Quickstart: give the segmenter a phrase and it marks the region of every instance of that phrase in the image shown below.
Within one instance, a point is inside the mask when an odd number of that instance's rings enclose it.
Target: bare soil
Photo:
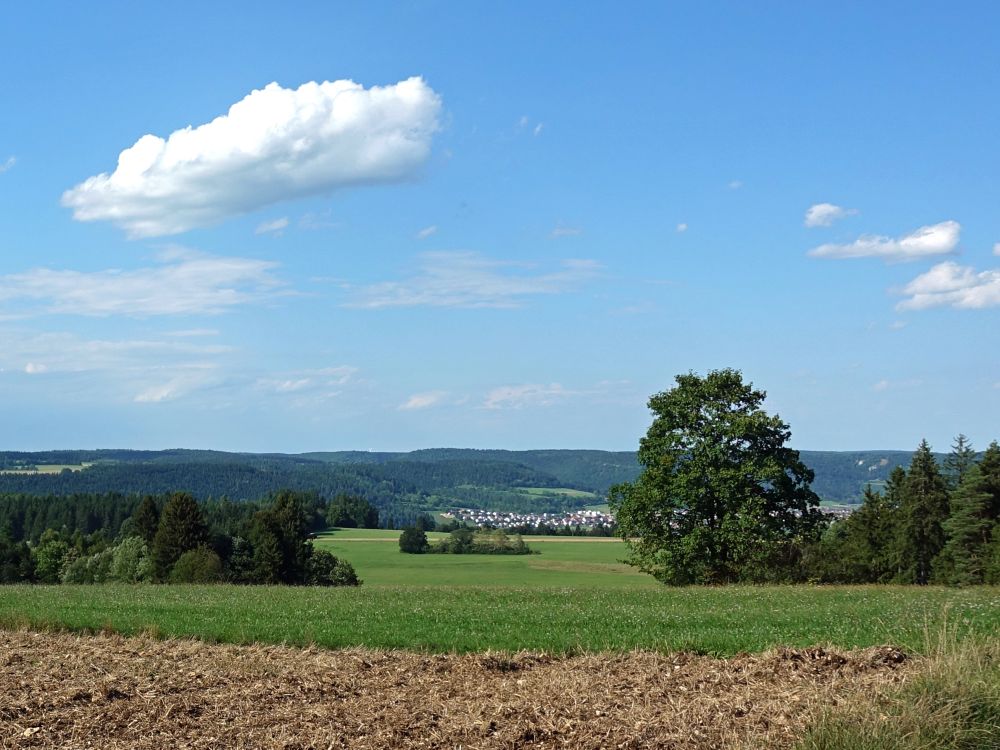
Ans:
[[[688,654],[591,654],[556,658],[540,654],[430,655],[397,651],[292,649],[283,647],[214,645],[196,641],[17,631],[0,633],[0,748],[22,748],[671,748],[790,747],[818,710],[882,691],[913,673],[915,664],[897,649],[883,647],[848,653],[825,649],[781,650],[723,660]]]

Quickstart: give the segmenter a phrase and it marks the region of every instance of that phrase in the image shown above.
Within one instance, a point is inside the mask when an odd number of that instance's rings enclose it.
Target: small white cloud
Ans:
[[[572,290],[596,276],[602,267],[593,260],[564,260],[559,270],[546,273],[529,273],[530,265],[490,260],[476,253],[464,252],[437,252],[421,254],[421,270],[413,277],[399,281],[383,282],[360,288],[345,306],[366,309],[417,306],[479,308],[518,308],[528,296],[555,294]]]
[[[934,266],[929,271],[920,275],[904,287],[902,294],[908,297],[896,305],[898,310],[917,310],[943,306],[965,309],[977,309],[1000,306],[1000,268],[977,273],[974,268],[947,261]]]
[[[897,380],[882,379],[873,385],[872,389],[877,392],[884,392],[890,390],[906,389],[919,387],[923,384],[922,380],[914,378]]]
[[[677,233],[685,233],[688,229],[688,223],[677,223],[676,230]]]
[[[0,163],[0,174],[8,171],[15,166],[17,159],[13,156],[9,156],[6,160]]]
[[[855,209],[849,209],[829,203],[819,203],[811,206],[807,209],[804,220],[804,225],[811,228],[818,227],[827,227],[832,225],[836,221],[859,212]]]
[[[529,125],[530,121],[529,117],[526,115],[522,115],[519,119],[517,125],[518,129],[524,129]]]
[[[272,221],[264,222],[258,225],[255,230],[255,235],[268,234],[280,235],[283,231],[289,225],[289,221],[287,217],[283,217]]]
[[[949,220],[934,225],[924,226],[907,235],[897,238],[872,235],[863,235],[852,243],[842,244],[825,244],[810,250],[808,254],[813,257],[840,258],[880,257],[890,261],[908,261],[932,256],[952,253],[958,245],[961,229],[959,222]]]
[[[147,134],[120,154],[115,172],[95,175],[65,192],[61,200],[79,221],[110,220],[134,238],[170,235],[205,226],[285,200],[327,193],[344,187],[399,182],[413,178],[428,156],[432,137],[437,130],[441,99],[420,77],[414,77],[391,86],[366,88],[352,81],[310,82],[291,90],[274,83],[256,90],[209,123],[175,131],[166,138]]]
[[[446,391],[430,391],[411,395],[409,399],[398,407],[399,410],[420,410],[432,407],[440,404],[448,395]]]
[[[1000,242],[998,242],[994,244],[993,249],[993,254],[997,256],[1000,256]]]
[[[47,372],[49,368],[45,364],[30,362],[25,365],[24,372],[28,374],[39,374]]]
[[[420,230],[416,233],[416,238],[419,240],[423,240],[428,238],[434,235],[438,232],[438,228],[435,224],[424,228]]]
[[[574,236],[579,236],[584,232],[581,228],[566,226],[560,223],[550,232],[550,238],[556,238]]]
[[[6,305],[14,305],[20,315],[65,314],[92,316],[126,315],[138,317],[165,315],[211,314],[274,296],[283,284],[271,272],[278,263],[253,259],[213,256],[179,248],[172,248],[159,253],[159,265],[130,271],[116,269],[93,272],[84,272],[40,268],[18,274],[0,276],[0,310]]]
[[[737,190],[743,187],[743,183],[741,180],[731,180],[727,186],[731,190]]]
[[[891,330],[901,330],[908,324],[904,321],[894,321],[888,325]]]
[[[543,131],[544,127],[544,123],[540,122],[533,128],[533,136],[538,137]]]
[[[486,409],[519,409],[529,406],[548,406],[575,394],[565,389],[558,382],[547,385],[539,384],[509,385],[499,387],[490,391],[485,398],[483,405]]]

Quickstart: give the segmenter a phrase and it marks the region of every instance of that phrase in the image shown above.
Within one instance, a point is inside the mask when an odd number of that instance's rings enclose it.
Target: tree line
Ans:
[[[831,522],[820,512],[818,495],[810,488],[815,474],[787,444],[791,434],[786,423],[762,410],[765,392],[743,382],[740,371],[726,368],[700,376],[692,372],[676,376],[676,387],[652,396],[648,404],[655,418],[639,445],[639,460],[644,469],[636,480],[613,487],[609,499],[621,535],[630,547],[630,563],[669,584],[788,582],[958,584],[1000,583],[1000,446],[994,441],[980,458],[961,435],[942,466],[923,440],[907,467],[895,466],[882,492],[866,489],[862,506],[846,519]]]
[[[926,441],[921,443],[907,468],[894,468],[883,492],[866,491],[861,507],[846,519],[833,523],[810,553],[807,562],[811,576],[817,581],[847,583],[935,583],[965,585],[1000,583],[1000,445],[994,440],[980,458],[964,435],[960,435],[942,464],[937,461]]]
[[[282,490],[263,502],[234,503],[226,500],[199,504],[189,493],[138,498],[110,495],[55,499],[48,509],[41,498],[14,497],[0,498],[0,582],[77,583],[119,582],[284,584],[289,585],[356,585],[360,583],[350,563],[312,545],[312,533],[331,524],[378,527],[378,510],[364,499],[340,495],[325,503],[318,494]]]

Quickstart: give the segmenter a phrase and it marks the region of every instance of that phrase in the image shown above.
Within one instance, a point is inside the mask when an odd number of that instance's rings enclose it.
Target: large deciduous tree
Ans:
[[[725,368],[702,377],[692,373],[677,376],[675,388],[651,396],[648,405],[655,419],[640,444],[639,460],[644,469],[637,481],[612,487],[610,498],[620,533],[630,545],[630,563],[670,584],[715,583],[793,579],[802,542],[814,540],[822,524],[817,495],[809,488],[814,474],[800,461],[798,452],[787,447],[789,428],[777,415],[771,417],[761,408],[766,394],[743,381],[740,371]]]

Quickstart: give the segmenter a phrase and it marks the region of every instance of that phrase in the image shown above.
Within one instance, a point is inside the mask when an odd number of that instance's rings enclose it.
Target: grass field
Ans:
[[[345,529],[322,535],[315,542],[316,546],[350,561],[367,586],[401,585],[406,586],[508,586],[628,589],[655,589],[660,587],[653,578],[619,562],[627,552],[622,540],[612,538],[566,537],[523,537],[529,547],[540,553],[529,555],[408,555],[400,552],[398,546],[399,531],[356,529]],[[431,531],[427,536],[432,542],[448,535]]]
[[[844,587],[606,588],[498,586],[367,586],[339,589],[277,587],[109,585],[95,586],[7,586],[0,592],[0,627],[69,628],[204,638],[209,641],[314,644],[327,647],[362,646],[448,652],[525,649],[561,653],[584,651],[649,649],[664,652],[687,650],[723,655],[761,651],[772,647],[823,644],[852,648],[888,643],[920,651],[946,621],[959,639],[1000,633],[1000,588],[949,589],[934,587]]]

